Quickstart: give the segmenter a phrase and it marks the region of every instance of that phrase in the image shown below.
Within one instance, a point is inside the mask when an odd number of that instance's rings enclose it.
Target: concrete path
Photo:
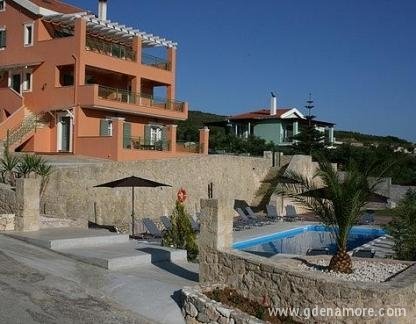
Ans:
[[[179,290],[184,286],[197,284],[198,276],[198,265],[185,262],[162,262],[125,270],[111,271],[77,261],[49,250],[28,244],[0,234],[1,261],[0,282],[0,309],[9,309],[10,312],[0,312],[0,323],[94,323],[98,322],[109,323],[146,323],[150,320],[159,323],[184,323],[181,312],[176,302]],[[43,309],[43,300],[50,300]],[[16,269],[23,269],[23,274]]]

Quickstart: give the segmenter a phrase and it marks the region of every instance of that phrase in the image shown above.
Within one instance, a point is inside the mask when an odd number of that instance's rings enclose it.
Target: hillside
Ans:
[[[405,140],[397,137],[391,136],[381,136],[365,134],[354,132],[347,131],[335,130],[335,137],[337,141],[349,143],[354,142],[359,142],[365,145],[372,144],[382,144],[398,146],[404,145],[405,146],[413,144]]]

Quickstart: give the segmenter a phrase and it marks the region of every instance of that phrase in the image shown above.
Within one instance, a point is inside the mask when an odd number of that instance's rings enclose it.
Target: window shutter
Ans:
[[[162,127],[162,150],[164,150],[164,151],[168,149],[168,144],[167,131],[167,127]]]
[[[123,148],[131,148],[131,124],[129,123],[124,123],[123,126]]]
[[[109,136],[109,120],[103,119],[101,119],[100,122],[100,136]]]
[[[145,125],[144,128],[144,144],[146,145],[150,145],[151,141],[151,125]]]
[[[6,30],[1,30],[0,33],[0,48],[6,47]]]

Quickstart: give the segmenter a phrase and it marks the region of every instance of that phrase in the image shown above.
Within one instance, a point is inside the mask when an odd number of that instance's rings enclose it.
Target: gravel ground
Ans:
[[[373,282],[383,282],[387,280],[394,275],[402,271],[408,267],[408,264],[398,263],[369,262],[365,261],[353,261],[353,274],[344,274],[333,272],[329,272],[326,268],[329,264],[329,260],[319,260],[317,264],[311,265],[303,264],[303,263],[299,265],[300,268],[307,271],[311,271],[322,272],[326,273],[330,276],[344,280],[350,281]]]

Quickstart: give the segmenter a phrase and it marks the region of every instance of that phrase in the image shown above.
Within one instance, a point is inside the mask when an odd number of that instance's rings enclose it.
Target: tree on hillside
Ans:
[[[345,178],[341,179],[338,173],[327,160],[322,158],[318,160],[319,168],[313,179],[309,179],[298,173],[290,173],[285,176],[285,180],[279,193],[291,198],[295,203],[303,206],[315,214],[325,225],[330,226],[335,237],[336,241],[336,254],[331,258],[328,270],[344,273],[352,273],[352,268],[351,256],[347,253],[347,242],[350,231],[353,225],[357,223],[362,209],[369,199],[379,181],[382,174],[371,185],[367,179],[374,165],[371,165],[365,169],[361,169],[352,161],[348,164]],[[323,184],[323,188],[317,185],[316,179]]]
[[[318,130],[312,125],[308,125],[302,129],[298,134],[293,137],[295,143],[293,146],[295,151],[298,153],[309,155],[316,151],[321,151],[325,147],[324,142],[324,134]]]
[[[316,129],[313,123],[313,119],[316,117],[311,114],[311,111],[314,107],[314,102],[311,98],[311,94],[309,94],[309,98],[306,102],[305,108],[308,110],[308,116],[306,116],[307,121],[307,125],[302,128],[299,133],[294,136],[293,139],[295,141],[294,148],[297,153],[305,154],[310,155],[315,151],[320,151],[325,147],[324,142],[325,137],[323,133]]]

